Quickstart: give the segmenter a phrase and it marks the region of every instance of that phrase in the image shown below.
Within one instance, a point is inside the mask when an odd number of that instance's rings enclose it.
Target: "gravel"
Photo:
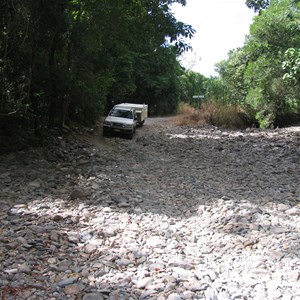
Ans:
[[[54,137],[52,146],[0,155],[0,299],[72,299],[76,300],[123,299],[153,299],[164,300],[197,299],[300,299],[300,179],[300,126],[271,130],[230,130],[207,126],[196,128],[181,127],[165,121],[158,123],[150,118],[131,141],[120,137],[102,138],[99,131]]]

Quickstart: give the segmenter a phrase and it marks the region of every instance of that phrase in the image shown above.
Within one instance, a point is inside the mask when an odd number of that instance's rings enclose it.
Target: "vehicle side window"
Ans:
[[[124,117],[130,119],[132,119],[133,118],[132,113],[132,111],[127,111]]]
[[[114,109],[112,109],[109,114],[109,116],[116,116],[116,110]]]

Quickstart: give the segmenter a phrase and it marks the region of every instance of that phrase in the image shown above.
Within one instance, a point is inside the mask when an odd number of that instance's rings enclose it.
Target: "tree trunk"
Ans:
[[[69,113],[70,95],[70,81],[68,84],[68,90],[66,95],[63,100],[63,103],[62,126],[65,126],[67,121],[69,121],[68,117]],[[67,64],[66,69],[67,67],[67,72],[69,75],[69,77],[71,73],[72,59],[72,32],[69,32],[70,36],[68,40],[67,49]]]
[[[57,116],[58,111],[57,107],[58,101],[57,97],[58,97],[56,82],[55,77],[55,54],[58,41],[59,31],[57,31],[54,35],[51,42],[48,57],[49,79],[50,86],[49,93],[48,98],[49,96],[49,127],[52,128],[56,125],[55,120]]]

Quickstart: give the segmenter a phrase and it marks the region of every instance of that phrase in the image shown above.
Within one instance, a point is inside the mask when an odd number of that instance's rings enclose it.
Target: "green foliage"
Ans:
[[[246,88],[244,82],[244,74],[248,64],[248,56],[243,49],[237,49],[229,52],[228,56],[228,60],[222,61],[216,65],[217,70],[221,77],[223,88],[222,102],[230,104],[241,104],[246,94]]]
[[[204,83],[205,93],[205,97],[206,99],[210,99],[216,101],[223,101],[225,89],[221,78],[217,77],[209,77],[211,78],[206,78]]]
[[[246,0],[246,4],[249,8],[254,10],[255,12],[259,12],[264,9],[265,9],[269,6],[270,2],[270,0]]]
[[[300,80],[300,49],[290,48],[285,52],[285,59],[282,64],[282,69],[286,72],[283,77],[284,80],[291,81],[295,83],[296,84],[298,84]]]
[[[294,84],[299,82],[299,59],[297,50],[300,46],[300,35],[299,31],[300,7],[299,1],[287,0],[273,0],[268,7],[255,17],[250,29],[250,34],[247,38],[244,47],[230,52],[227,60],[220,62],[217,66],[225,91],[223,97],[224,101],[229,104],[240,104],[249,116],[252,117],[254,122],[258,122],[260,127],[270,127],[277,126],[283,120],[293,114],[299,114],[300,109],[299,88],[299,84]]]
[[[177,50],[173,47],[160,47],[153,53],[139,57],[136,63],[135,73],[137,86],[135,93],[130,97],[137,102],[146,102],[149,106],[149,110],[151,114],[169,114],[176,111],[179,100],[179,93],[180,89],[178,76],[179,77],[181,73],[181,67],[176,59],[177,55]]]
[[[84,0],[52,1],[40,0],[16,1],[3,0],[0,5],[0,85],[1,89],[0,114],[5,115],[13,111],[19,117],[14,120],[26,120],[26,127],[37,131],[46,126],[52,127],[77,122],[89,125],[99,118],[108,105],[126,100],[147,101],[151,110],[152,103],[155,111],[171,112],[178,103],[180,66],[175,58],[182,52],[191,48],[182,38],[193,37],[194,31],[191,26],[176,20],[170,11],[170,5],[175,2],[185,5],[186,0],[138,0],[132,1],[122,0],[108,1]]]
[[[180,98],[182,102],[190,103],[196,108],[200,104],[196,102],[199,100],[193,100],[193,96],[196,95],[205,95],[206,93],[206,89],[205,84],[206,80],[205,76],[196,72],[190,71],[192,70],[186,70],[180,77],[180,89],[181,91]]]

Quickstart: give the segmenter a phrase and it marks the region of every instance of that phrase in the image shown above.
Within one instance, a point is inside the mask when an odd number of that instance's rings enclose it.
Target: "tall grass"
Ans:
[[[212,104],[213,103],[206,102],[204,103],[203,103],[200,109],[196,109],[192,106],[190,104],[184,103],[180,103],[177,111],[178,115],[176,122],[178,125],[187,126],[197,126],[211,123],[215,108]]]
[[[177,113],[176,124],[183,126],[199,126],[203,125],[208,124],[214,125],[219,127],[236,128],[243,128],[247,126],[247,119],[245,114],[238,106],[217,104],[219,103],[212,101],[206,101],[201,105],[200,109],[196,109],[189,104],[185,103],[180,103],[178,107]]]

